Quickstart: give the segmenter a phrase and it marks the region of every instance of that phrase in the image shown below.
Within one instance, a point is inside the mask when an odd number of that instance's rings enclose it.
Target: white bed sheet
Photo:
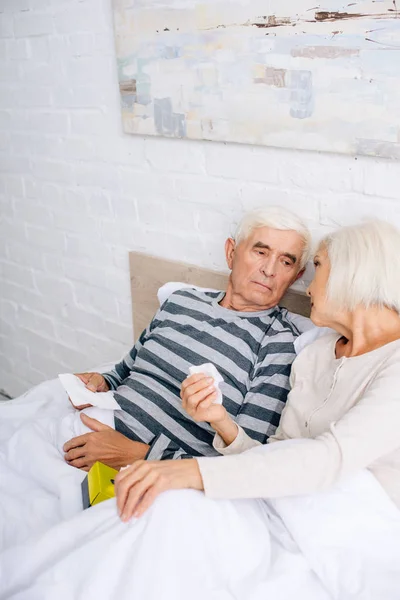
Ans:
[[[1,516],[0,563],[0,600],[106,600],[139,598],[143,600],[194,600],[208,598],[222,600],[266,600],[272,597],[282,600],[353,600],[398,600],[400,596],[400,514],[370,473],[364,472],[324,494],[266,502],[258,500],[240,501],[211,501],[196,491],[169,492],[161,496],[147,514],[129,524],[122,524],[117,516],[115,501],[111,500],[85,511],[81,507],[80,484],[86,474],[64,463],[61,448],[65,440],[82,432],[83,425],[58,380],[41,384],[20,398],[0,404],[0,508]],[[259,451],[274,451],[272,445]]]

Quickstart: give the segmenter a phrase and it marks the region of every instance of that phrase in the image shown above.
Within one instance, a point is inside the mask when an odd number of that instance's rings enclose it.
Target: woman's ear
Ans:
[[[225,243],[225,249],[226,261],[229,269],[232,270],[234,256],[236,244],[233,238],[228,238]]]

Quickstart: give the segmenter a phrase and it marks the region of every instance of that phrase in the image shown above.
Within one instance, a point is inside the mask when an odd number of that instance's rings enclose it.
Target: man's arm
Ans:
[[[236,421],[252,438],[264,443],[275,433],[279,425],[282,412],[285,406],[290,388],[290,376],[292,364],[296,356],[293,342],[278,343],[275,338],[279,339],[279,335],[270,338],[260,354],[259,361],[254,370],[250,380],[249,387],[238,414]]]
[[[271,441],[285,440],[285,435],[279,426],[282,414],[284,410],[289,392],[291,388],[291,372],[292,363],[296,357],[293,344],[289,343],[276,345],[272,337],[271,346],[264,349],[264,357],[255,370],[253,378],[250,383],[250,387],[244,399],[236,420],[238,431],[236,438],[232,441],[217,429],[213,444],[214,448],[222,455],[240,454],[246,451]]]
[[[94,372],[77,373],[75,374],[86,386],[91,392],[105,392],[111,390],[115,390],[129,375],[132,369],[138,352],[144,343],[150,329],[151,324],[147,329],[143,331],[140,337],[134,346],[121,362],[116,365],[112,371],[102,374]],[[90,404],[84,404],[86,405],[73,406],[79,410],[93,406]]]
[[[144,459],[149,449],[147,444],[131,440],[121,433],[82,413],[81,418],[84,424],[92,430],[92,432],[73,438],[64,444],[65,460],[71,465],[81,469],[88,470],[97,460],[115,468],[119,468],[140,459]],[[77,374],[92,391],[105,391],[109,389],[114,390],[130,375],[137,355],[157,321],[158,312],[148,327],[144,330],[136,343],[126,357],[109,372],[101,374],[95,373]]]
[[[214,403],[217,396],[216,391],[215,384],[212,378],[202,373],[197,373],[185,379],[182,384],[181,393],[183,408],[195,422],[208,422],[216,433],[213,442],[213,447],[221,454],[236,454],[242,452],[260,444],[260,442],[249,437],[242,428],[238,426],[228,413],[223,405]]]
[[[153,321],[143,332],[129,353],[124,357],[122,361],[115,365],[114,369],[106,373],[102,374],[109,387],[109,389],[114,390],[129,376],[134,365],[136,357],[139,351],[144,344],[151,329]]]
[[[145,456],[146,460],[172,460],[193,458],[193,455],[163,433],[160,433],[153,441],[150,445],[148,451]]]
[[[213,443],[213,448],[223,455],[238,454],[265,443],[267,435],[271,440],[283,439],[281,430],[277,429],[282,411],[285,405],[290,385],[289,381],[291,364],[295,357],[294,348],[292,343],[278,345],[273,343],[268,353],[264,348],[263,359],[254,371],[254,376],[250,383],[249,389],[243,400],[242,406],[235,421],[232,419],[223,406],[212,403],[215,398],[215,389],[212,379],[202,374],[193,375],[185,380],[182,385],[181,395],[186,412],[197,422],[209,422],[216,432]]]
[[[81,418],[82,422],[93,431],[82,435],[70,440],[64,444],[65,460],[72,466],[88,471],[95,462],[99,461],[111,467],[118,469],[124,466],[131,464],[137,460],[144,459],[149,449],[149,445],[139,442],[130,440],[125,436],[112,428],[82,413]]]

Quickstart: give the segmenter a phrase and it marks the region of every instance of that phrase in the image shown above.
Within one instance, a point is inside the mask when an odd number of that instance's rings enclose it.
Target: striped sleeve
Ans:
[[[123,359],[120,363],[116,364],[113,370],[102,374],[105,380],[106,380],[111,390],[116,390],[130,374],[133,368],[137,356],[140,350],[144,345],[157,320],[158,312],[147,328],[143,331],[135,344],[128,354]]]
[[[216,456],[220,451],[213,447],[214,432],[209,423],[196,423],[184,410],[180,396],[180,388],[191,366],[212,362],[223,377],[221,384],[224,408],[250,438],[262,444],[274,433],[288,393],[290,367],[295,355],[293,343],[297,333],[281,314],[281,309],[277,307],[256,313],[241,313],[224,308],[218,304],[224,292],[206,293],[190,289],[177,291],[169,297],[129,354],[105,376],[112,389],[116,389],[115,397],[120,407],[115,416],[115,429],[130,438],[150,445],[147,460],[177,459],[202,456]]]
[[[253,376],[250,381],[250,388],[246,394],[236,422],[252,438],[264,444],[268,438],[274,434],[279,424],[282,412],[285,406],[290,388],[289,380],[292,363],[296,356],[292,340],[277,342],[274,335],[264,347]]]
[[[150,445],[150,448],[145,458],[147,460],[172,460],[188,458],[195,458],[190,454],[188,453],[165,435],[166,434],[160,433],[153,441]]]

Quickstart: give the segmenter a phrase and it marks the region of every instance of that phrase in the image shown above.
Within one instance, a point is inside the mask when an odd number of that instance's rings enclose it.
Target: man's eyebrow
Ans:
[[[284,253],[283,255],[290,259],[291,261],[292,259],[293,264],[296,264],[297,260],[297,257],[294,255],[290,253]]]
[[[271,250],[271,247],[268,245],[260,241],[259,241],[255,243],[253,247],[255,248],[259,248]],[[297,256],[290,253],[283,253],[282,255],[290,259],[293,263],[293,264],[297,263]]]

